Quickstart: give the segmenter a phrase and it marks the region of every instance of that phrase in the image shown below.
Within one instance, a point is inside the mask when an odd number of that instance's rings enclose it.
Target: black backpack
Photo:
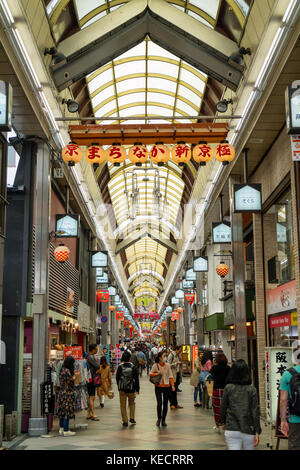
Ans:
[[[300,416],[300,373],[299,373],[293,368],[288,369],[288,371],[292,376],[289,383],[291,392],[291,398],[289,398],[289,408],[290,414],[293,414],[297,416]]]
[[[119,390],[128,393],[133,393],[135,390],[134,369],[134,367],[132,363],[130,367],[124,367],[124,365],[121,365],[121,371],[119,383]]]

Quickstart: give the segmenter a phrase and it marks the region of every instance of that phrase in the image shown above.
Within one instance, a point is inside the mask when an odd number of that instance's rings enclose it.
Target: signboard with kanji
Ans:
[[[45,382],[41,384],[41,411],[42,415],[45,415],[54,414],[55,397],[54,394],[53,387],[53,383],[51,382]]]
[[[291,140],[292,159],[294,161],[300,161],[300,135],[292,135],[290,136]]]
[[[278,392],[282,375],[288,369],[293,366],[292,359],[292,348],[282,347],[270,347],[265,349],[265,356],[266,390],[266,417],[268,422],[275,424],[276,420],[277,408]]]
[[[261,188],[261,184],[234,184],[234,212],[238,213],[253,212],[260,212],[262,207]]]
[[[97,293],[97,302],[109,302],[109,291],[107,290],[98,290]]]
[[[71,356],[76,360],[78,360],[82,359],[82,348],[81,346],[78,346],[74,347],[65,347],[64,350],[64,358]]]
[[[231,224],[227,222],[213,222],[212,225],[212,239],[214,244],[229,243],[231,243]]]

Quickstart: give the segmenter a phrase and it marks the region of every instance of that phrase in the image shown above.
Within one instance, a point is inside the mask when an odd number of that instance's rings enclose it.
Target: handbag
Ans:
[[[159,384],[161,379],[162,375],[160,372],[158,375],[151,377],[150,375],[149,381],[153,384]],[[157,366],[158,371],[159,373],[159,370]]]
[[[101,374],[100,373],[96,373],[92,375],[92,382],[93,384],[96,388],[101,386],[102,384]]]

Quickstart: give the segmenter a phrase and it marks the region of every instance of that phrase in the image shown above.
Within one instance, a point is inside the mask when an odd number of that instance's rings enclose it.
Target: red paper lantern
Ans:
[[[130,160],[130,161],[136,164],[136,166],[140,166],[148,160],[148,151],[146,146],[139,142],[137,142],[129,149],[128,156]]]
[[[105,161],[106,155],[105,151],[99,144],[95,143],[93,143],[86,149],[85,153],[85,157],[88,163],[92,164],[96,163],[97,164],[103,163]]]
[[[68,166],[73,166],[81,161],[83,153],[79,145],[75,144],[77,143],[70,142],[67,146],[63,148],[62,153],[62,158],[64,162],[68,164]]]
[[[217,146],[215,150],[215,156],[218,161],[223,163],[223,165],[227,165],[234,159],[235,155],[235,150],[233,146],[229,144],[229,143],[226,139],[219,144]]]
[[[156,164],[159,166],[164,166],[164,162],[165,163],[169,160],[170,156],[170,151],[169,147],[163,144],[163,142],[157,142],[151,149],[150,154],[151,160]]]
[[[125,161],[127,156],[126,151],[126,149],[119,144],[121,143],[115,143],[110,147],[106,150],[106,152],[107,160],[112,163],[116,166],[120,166],[120,162],[121,163]]]
[[[63,263],[68,260],[70,252],[70,249],[66,246],[62,244],[59,245],[59,246],[55,248],[54,252],[54,256],[55,258],[58,262]]]
[[[183,142],[180,142],[174,146],[172,150],[172,160],[176,163],[182,166],[186,163],[191,159],[191,148]]]
[[[213,150],[211,146],[206,144],[208,143],[204,141],[203,142],[199,142],[199,144],[194,147],[193,152],[193,158],[196,162],[200,163],[200,166],[205,166],[207,162],[208,162],[212,159],[213,155]]]
[[[109,306],[109,309],[112,313],[115,309],[115,306],[111,306],[113,305]]]
[[[178,313],[182,313],[183,309],[180,307],[178,307],[177,311]]]
[[[223,262],[222,262],[217,266],[216,270],[217,274],[222,278],[224,278],[229,272],[229,266]]]

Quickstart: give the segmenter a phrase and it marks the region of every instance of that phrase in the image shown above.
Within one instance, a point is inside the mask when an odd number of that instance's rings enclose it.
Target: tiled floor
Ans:
[[[136,399],[136,417],[137,425],[123,428],[121,422],[118,393],[114,384],[115,398],[111,400],[106,399],[104,409],[98,408],[98,399],[96,399],[96,412],[101,421],[97,422],[86,421],[86,412],[77,413],[76,424],[88,423],[88,429],[78,431],[75,437],[58,437],[57,419],[49,438],[28,438],[20,444],[20,449],[33,450],[136,450],[222,450],[226,449],[223,433],[217,434],[213,429],[214,422],[212,410],[205,410],[193,407],[193,389],[189,384],[189,378],[185,378],[180,387],[184,392],[178,393],[179,401],[185,408],[177,410],[169,410],[167,418],[168,428],[160,428],[155,427],[156,417],[156,402],[154,392],[154,386],[149,382],[147,377],[143,377],[141,383],[141,393]],[[267,435],[267,428],[262,424],[263,432],[259,449],[266,449]],[[281,449],[286,449],[286,440],[279,445]]]

